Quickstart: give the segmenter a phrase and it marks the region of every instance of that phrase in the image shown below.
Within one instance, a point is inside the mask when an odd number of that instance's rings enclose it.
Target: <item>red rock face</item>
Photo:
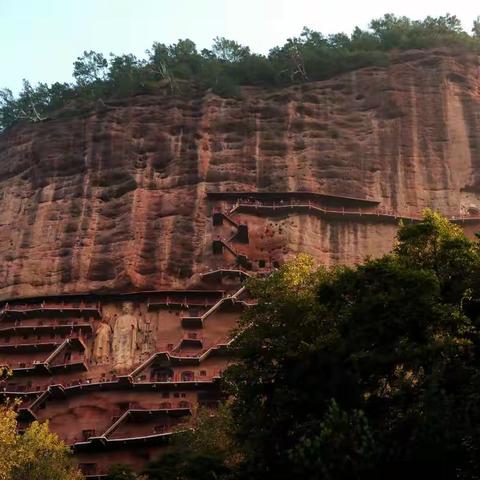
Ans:
[[[166,291],[134,294],[63,296],[4,302],[0,306],[0,365],[10,367],[12,375],[0,382],[1,397],[21,399],[18,415],[19,427],[23,430],[32,420],[49,421],[49,427],[71,446],[84,473],[90,478],[106,473],[111,463],[128,463],[139,470],[148,460],[157,458],[176,430],[188,428],[196,407],[215,408],[222,397],[218,381],[223,371],[232,361],[229,351],[230,333],[237,323],[240,312],[249,305],[243,297],[246,289],[236,286],[236,294],[217,290]]]
[[[410,52],[396,58],[390,68],[367,68],[330,80],[272,91],[256,88],[245,89],[243,99],[223,99],[211,94],[190,98],[143,96],[109,103],[97,111],[15,128],[0,137],[0,293],[3,298],[37,295],[109,290],[118,291],[185,287],[198,282],[200,272],[215,267],[218,259],[211,260],[211,209],[217,204],[206,200],[207,191],[307,191],[378,200],[380,207],[405,216],[428,206],[450,215],[480,210],[480,184],[479,85],[473,58],[437,52]],[[248,247],[253,261],[272,258],[283,260],[302,250],[311,253],[322,263],[355,263],[368,254],[380,254],[390,249],[395,231],[394,222],[341,221],[304,214],[284,216],[281,231],[269,236],[268,219],[249,214],[242,220],[250,222],[255,248]]]
[[[163,94],[108,102],[90,113],[70,112],[38,124],[18,126],[0,136],[0,362],[11,366],[15,374],[3,386],[6,395],[23,398],[20,422],[50,419],[50,426],[74,449],[85,473],[94,478],[112,463],[129,463],[139,468],[159,453],[175,427],[187,421],[195,405],[215,406],[220,398],[217,379],[230,362],[228,343],[241,311],[250,304],[240,281],[248,275],[273,268],[302,251],[312,254],[320,264],[353,263],[391,250],[399,218],[414,219],[428,206],[463,223],[470,234],[480,229],[480,83],[473,57],[434,52],[408,52],[394,58],[390,68],[368,68],[331,80],[276,90],[246,88],[242,99],[223,99],[211,94],[174,97]]]

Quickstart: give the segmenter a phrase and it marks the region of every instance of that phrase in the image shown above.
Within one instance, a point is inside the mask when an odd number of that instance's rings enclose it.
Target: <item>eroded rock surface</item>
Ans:
[[[211,223],[212,209],[232,206],[206,198],[208,191],[308,191],[380,201],[379,208],[407,216],[430,206],[448,215],[480,213],[480,86],[475,58],[441,51],[408,52],[395,58],[389,68],[367,68],[326,81],[276,90],[246,88],[242,99],[223,99],[212,94],[191,97],[143,96],[108,103],[87,114],[52,119],[38,124],[18,126],[0,136],[0,298],[81,292],[126,291],[186,288],[199,283],[201,273],[232,262],[228,252],[219,258],[211,253],[212,240],[217,234]],[[249,224],[250,244],[237,246],[253,263],[281,261],[305,250],[324,263],[356,263],[366,256],[390,250],[396,229],[394,222],[320,217],[303,212],[287,213],[282,218],[238,212],[235,220]]]

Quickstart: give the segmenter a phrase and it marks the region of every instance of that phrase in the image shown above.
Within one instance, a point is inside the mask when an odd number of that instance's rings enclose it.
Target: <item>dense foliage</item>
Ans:
[[[236,472],[244,457],[232,433],[235,430],[229,402],[214,411],[204,408],[198,409],[187,430],[184,424],[174,437],[172,447],[164,452],[160,458],[147,464],[142,473],[135,473],[126,465],[113,465],[106,480],[211,480],[216,480],[222,478],[230,478]]]
[[[246,447],[252,471],[260,476],[273,472],[277,478],[299,477],[316,478],[401,478],[422,473],[429,478],[456,478],[478,473],[474,464],[479,444],[479,348],[477,299],[479,298],[480,249],[477,244],[466,239],[461,230],[436,214],[428,213],[423,222],[402,227],[398,234],[398,243],[393,253],[355,268],[337,268],[332,271],[314,270],[306,260],[285,268],[265,281],[257,280],[251,286],[261,303],[248,314],[249,326],[238,345],[243,363],[232,369],[229,378],[231,391],[236,397],[232,412],[238,421],[237,435]]]
[[[177,478],[187,480],[199,478],[248,479],[262,478],[289,479],[402,479],[406,478],[469,479],[480,478],[480,245],[465,237],[461,229],[435,213],[427,212],[423,222],[400,226],[396,248],[390,254],[355,267],[315,268],[311,258],[302,255],[265,279],[253,279],[248,286],[259,302],[244,317],[236,346],[240,361],[226,372],[225,387],[231,398],[227,420],[217,423],[220,438],[230,437],[229,446],[215,452],[227,470],[209,474],[183,474]],[[200,426],[196,433],[201,439],[210,428]],[[192,443],[188,455],[198,454],[198,444]],[[215,449],[203,452],[213,458]]]
[[[17,415],[13,405],[1,404],[0,409],[0,480],[81,480],[83,477],[75,465],[69,447],[62,442],[57,436],[49,431],[48,424],[35,421],[21,434],[17,432]]]
[[[105,100],[112,98],[154,92],[160,83],[166,85],[172,93],[185,94],[189,91],[184,81],[193,81],[201,88],[209,88],[221,95],[238,95],[240,86],[247,85],[275,86],[328,78],[336,74],[367,66],[388,64],[389,58],[387,52],[394,49],[430,48],[435,47],[456,47],[471,51],[480,51],[480,19],[474,22],[471,35],[464,31],[458,18],[449,14],[436,18],[428,17],[423,20],[413,20],[388,14],[382,18],[373,20],[366,31],[356,27],[351,35],[340,33],[326,36],[321,33],[305,28],[299,37],[288,39],[284,45],[273,48],[267,56],[254,53],[247,47],[225,38],[215,38],[212,47],[199,52],[191,39],[179,40],[176,44],[168,45],[155,42],[144,60],[130,54],[118,56],[111,54],[109,59],[102,54],[92,51],[86,52],[74,62],[73,76],[75,80],[74,84],[62,83],[32,85],[25,79],[23,89],[16,98],[9,89],[0,90],[0,131],[22,121],[39,121],[70,102],[75,101],[77,109],[95,99]]]

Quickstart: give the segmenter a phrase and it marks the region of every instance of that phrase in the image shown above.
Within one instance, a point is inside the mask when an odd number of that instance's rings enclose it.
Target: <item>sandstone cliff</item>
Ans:
[[[96,291],[129,291],[187,287],[200,283],[200,273],[232,262],[227,253],[220,257],[211,254],[211,242],[217,235],[211,223],[212,209],[227,204],[206,198],[207,192],[292,192],[305,191],[377,201],[379,208],[409,217],[428,205],[448,215],[475,214],[480,210],[480,85],[475,58],[438,51],[405,53],[395,57],[390,68],[367,68],[330,80],[275,90],[244,88],[242,99],[225,99],[209,94],[181,98],[158,94],[108,102],[89,113],[51,119],[42,123],[18,126],[0,136],[0,298]],[[285,260],[301,250],[311,253],[322,263],[351,262],[390,250],[396,229],[395,222],[356,217],[328,218],[303,212],[286,212],[273,222],[269,215],[238,211],[235,218],[250,225],[250,244],[238,247],[253,263]]]

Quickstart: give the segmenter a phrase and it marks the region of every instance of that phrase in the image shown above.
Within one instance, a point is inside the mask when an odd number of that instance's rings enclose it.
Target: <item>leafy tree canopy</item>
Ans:
[[[105,80],[107,79],[108,61],[101,53],[97,53],[93,51],[84,51],[83,55],[77,59],[74,63],[73,77],[75,78],[76,82],[79,87],[84,87],[91,84]]]
[[[60,440],[57,435],[50,432],[47,423],[40,423],[35,421],[21,434],[17,432],[17,415],[13,405],[0,405],[0,480],[79,480],[83,478],[73,461],[69,447]]]
[[[146,477],[139,475],[133,471],[133,469],[129,465],[115,464],[110,467],[110,468],[105,480],[145,480]]]
[[[460,228],[434,212],[426,211],[422,222],[401,225],[392,253],[354,267],[317,268],[309,256],[301,255],[266,278],[253,278],[247,286],[258,302],[242,319],[234,349],[239,361],[227,370],[223,387],[231,399],[215,413],[201,409],[189,432],[179,434],[175,447],[147,466],[140,476],[125,467],[113,468],[108,479],[244,480],[266,478],[286,479],[297,478],[337,480],[416,477],[466,480],[480,477],[480,284],[480,250],[478,242],[466,238]],[[17,434],[15,410],[3,405],[0,409],[0,480],[77,480],[78,476],[65,445],[48,430],[48,425],[35,422],[21,435]]]
[[[148,480],[159,480],[175,478],[179,480],[217,480],[221,478],[230,478],[236,472],[243,460],[242,452],[232,434],[234,426],[229,403],[227,403],[214,412],[210,409],[201,408],[192,420],[191,429],[187,431],[183,431],[175,436],[173,447],[173,451],[163,454],[159,459],[148,464],[143,473]]]
[[[474,20],[471,34],[464,31],[458,18],[449,14],[417,20],[387,14],[382,18],[371,20],[368,29],[355,28],[350,36],[342,32],[327,36],[305,27],[300,36],[289,39],[284,45],[275,47],[266,56],[253,53],[248,47],[222,37],[216,37],[211,48],[198,51],[195,43],[188,39],[181,39],[171,46],[156,42],[147,53],[147,59],[139,59],[130,54],[117,56],[112,54],[107,58],[101,53],[86,50],[73,64],[74,84],[56,83],[50,86],[40,83],[36,87],[25,81],[23,89],[16,98],[9,89],[0,90],[0,131],[22,121],[40,121],[72,100],[82,103],[102,99],[154,92],[160,81],[167,82],[172,93],[187,94],[189,90],[181,87],[181,81],[187,80],[226,97],[239,95],[241,85],[255,85],[278,86],[313,80],[325,79],[340,73],[367,66],[386,66],[389,61],[388,51],[396,49],[402,50],[416,48],[453,47],[475,52],[479,52],[479,19]]]
[[[301,255],[266,278],[253,278],[247,286],[258,302],[242,319],[234,349],[240,361],[226,371],[224,387],[231,399],[220,415],[229,420],[198,424],[184,456],[159,459],[155,468],[163,469],[188,464],[199,455],[206,456],[212,464],[181,479],[210,478],[234,479],[297,478],[330,480],[427,478],[452,479],[480,478],[480,288],[477,279],[480,268],[480,244],[465,237],[461,230],[436,213],[426,210],[423,222],[401,225],[393,253],[352,267],[317,268],[310,257]],[[213,471],[211,465],[222,466],[227,470],[215,470],[216,477],[201,476]]]

